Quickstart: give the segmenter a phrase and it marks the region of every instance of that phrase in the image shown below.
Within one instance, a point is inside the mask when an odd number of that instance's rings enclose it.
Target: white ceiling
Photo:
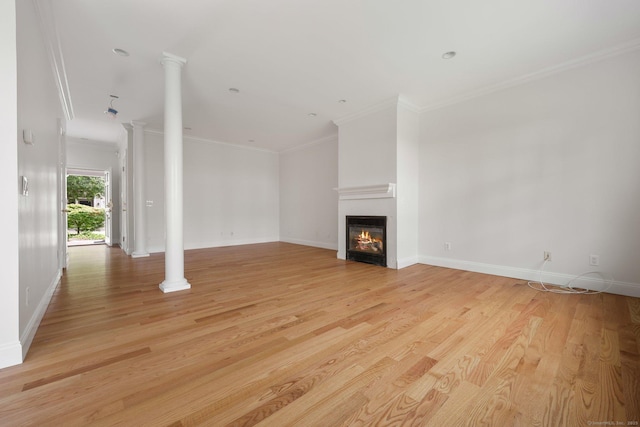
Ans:
[[[164,73],[159,61],[163,50],[188,59],[183,71],[183,119],[185,135],[278,151],[335,134],[338,130],[332,121],[399,95],[424,110],[537,72],[620,47],[640,46],[640,0],[627,0],[211,0],[160,1],[156,0],[55,0],[51,3],[64,59],[75,118],[66,125],[69,136],[111,141],[119,135],[121,122],[139,120],[148,123],[147,128],[162,130]],[[113,105],[120,112],[115,122],[103,114],[112,93],[120,97]],[[127,50],[131,56],[123,58],[111,52],[115,47]],[[442,53],[453,50],[459,54],[452,60],[441,59]],[[241,93],[230,93],[228,88],[238,88]]]

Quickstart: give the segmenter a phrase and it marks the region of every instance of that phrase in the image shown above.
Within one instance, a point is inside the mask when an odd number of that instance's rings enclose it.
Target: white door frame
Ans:
[[[66,173],[66,153],[65,126],[64,122],[58,118],[58,125],[59,129],[58,138],[58,187],[58,203],[59,207],[58,220],[58,264],[61,271],[68,267],[67,234],[67,196]]]
[[[68,166],[65,168],[64,187],[64,194],[65,198],[63,201],[65,204],[65,211],[66,209],[67,181],[66,177],[70,175],[86,176],[101,177],[105,179],[109,179],[109,183],[105,182],[105,194],[105,207],[105,243],[110,246],[112,245],[112,216],[111,212],[107,212],[107,206],[113,206],[111,194],[112,182],[112,168],[104,169],[96,169],[81,167],[74,167]],[[66,236],[67,217],[66,219],[66,212],[64,215],[65,233]],[[109,232],[108,241],[107,238],[107,231]]]
[[[105,187],[105,241],[106,245],[111,246],[113,245],[112,232],[113,199],[112,198],[112,169],[110,168],[104,171]]]
[[[120,205],[121,209],[120,224],[121,229],[120,233],[121,247],[124,252],[128,255],[131,253],[130,244],[129,245],[130,239],[128,232],[129,222],[129,214],[127,211],[128,206],[127,202],[128,198],[128,184],[129,180],[127,163],[128,153],[126,149],[122,154],[122,160],[121,165],[122,171],[120,183]]]

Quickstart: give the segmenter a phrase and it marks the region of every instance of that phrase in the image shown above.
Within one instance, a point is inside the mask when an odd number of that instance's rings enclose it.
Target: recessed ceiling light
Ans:
[[[252,139],[250,139],[249,138],[248,142],[252,143],[256,141]]]
[[[112,52],[120,56],[127,57],[130,55],[126,50],[118,48],[114,48],[113,50],[112,48]]]
[[[183,129],[189,131],[193,129],[190,127],[183,127]]]
[[[308,116],[312,117],[316,117],[317,115],[317,113],[316,113],[310,112],[312,113],[308,113]]]
[[[229,88],[228,91],[232,93],[239,93],[240,91],[239,89],[235,88]]]
[[[448,51],[450,52],[445,52],[442,56],[443,59],[451,59],[455,57],[456,56],[456,52],[454,51]]]
[[[345,99],[340,99],[338,102],[343,104],[347,102]]]

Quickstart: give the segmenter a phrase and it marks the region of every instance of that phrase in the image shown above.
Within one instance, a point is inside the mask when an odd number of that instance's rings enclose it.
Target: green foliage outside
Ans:
[[[69,241],[72,237],[74,241],[75,240],[93,240],[95,241],[104,240],[106,235],[97,233],[86,231],[79,234],[68,234],[68,239]]]
[[[99,177],[83,176],[69,175],[67,178],[67,199],[68,203],[77,203],[81,199],[86,199],[92,201],[97,196],[104,196],[105,188],[105,183],[103,178]]]
[[[78,204],[70,204],[66,206],[69,211],[67,218],[68,218],[68,228],[73,228],[80,234],[85,231],[94,231],[100,228],[104,225],[105,217],[104,209],[100,208],[95,208]]]

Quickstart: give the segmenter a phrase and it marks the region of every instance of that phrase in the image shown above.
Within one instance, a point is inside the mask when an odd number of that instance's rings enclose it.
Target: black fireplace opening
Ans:
[[[346,259],[387,267],[386,252],[386,230],[387,216],[346,216]]]

